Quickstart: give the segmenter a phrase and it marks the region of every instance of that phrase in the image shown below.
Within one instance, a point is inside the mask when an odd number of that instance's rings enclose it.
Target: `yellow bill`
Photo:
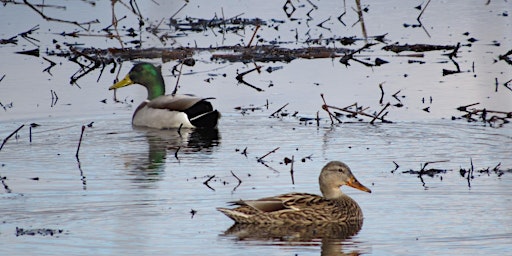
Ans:
[[[129,73],[121,80],[110,87],[109,86],[109,90],[111,90],[121,88],[135,83],[130,79]]]

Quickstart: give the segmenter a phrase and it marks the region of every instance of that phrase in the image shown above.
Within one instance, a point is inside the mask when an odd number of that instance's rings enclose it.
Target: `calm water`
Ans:
[[[509,195],[512,184],[512,127],[509,123],[497,128],[450,118],[462,114],[455,110],[458,106],[479,102],[479,107],[505,111],[512,111],[512,93],[502,86],[495,92],[495,78],[502,84],[512,77],[511,66],[496,58],[512,48],[510,33],[512,9],[507,1],[491,1],[489,5],[476,1],[431,2],[422,17],[427,33],[420,28],[405,28],[404,23],[415,23],[419,11],[413,7],[425,3],[393,1],[387,3],[363,1],[366,29],[370,35],[387,34],[388,43],[466,44],[469,37],[479,39],[471,47],[461,47],[458,60],[464,73],[442,77],[442,69],[454,69],[450,61],[439,51],[424,54],[425,64],[408,64],[408,58],[377,50],[366,52],[371,60],[378,56],[391,62],[381,67],[369,68],[354,62],[347,68],[336,59],[296,60],[290,63],[257,63],[267,67],[281,68],[274,72],[248,75],[247,79],[266,90],[259,93],[235,81],[236,72],[253,68],[252,64],[210,62],[211,53],[198,53],[196,66],[187,68],[181,82],[181,92],[217,97],[214,103],[223,114],[217,131],[208,133],[193,131],[159,131],[133,128],[130,124],[131,112],[145,96],[144,90],[136,86],[118,91],[116,96],[125,103],[114,103],[108,89],[116,74],[93,72],[79,81],[80,88],[69,85],[69,77],[79,68],[64,58],[42,55],[58,63],[51,73],[40,72],[48,66],[44,59],[12,53],[35,47],[21,37],[18,45],[0,45],[1,62],[0,103],[13,106],[0,111],[0,138],[5,138],[20,125],[26,124],[0,151],[0,176],[5,178],[0,189],[0,251],[2,255],[142,255],[341,255],[346,254],[397,255],[503,255],[512,253],[512,203]],[[329,160],[340,160],[349,164],[358,180],[373,190],[371,195],[348,187],[342,190],[361,204],[365,216],[363,228],[355,235],[346,239],[301,239],[291,235],[271,239],[225,235],[233,222],[214,208],[227,206],[226,201],[257,198],[288,192],[319,193],[317,178],[321,167]],[[243,13],[242,17],[285,20],[279,29],[262,27],[258,34],[267,40],[280,39],[289,48],[305,46],[294,41],[295,33],[304,41],[308,37],[355,36],[362,38],[354,3],[347,3],[344,27],[335,19],[345,10],[340,3],[323,3],[293,2],[297,9],[290,19],[282,12],[282,3],[239,2],[191,3],[175,16],[211,19],[214,15],[232,17]],[[40,29],[34,34],[42,48],[55,49],[53,41],[85,43],[84,47],[118,47],[117,41],[94,37],[68,38],[57,34],[77,30],[75,26],[45,21],[24,5],[0,6],[0,38],[7,39],[40,23]],[[346,123],[332,127],[321,107],[320,93],[324,93],[330,105],[345,106],[357,102],[375,111],[381,110],[379,83],[385,87],[384,102],[398,103],[391,95],[398,91],[404,107],[392,107],[388,116],[393,124]],[[153,37],[146,37],[146,47],[230,45],[247,41],[253,30],[248,28],[243,32],[221,36],[216,30],[182,35],[163,45]],[[68,19],[91,20],[91,13],[97,13],[101,24],[92,26],[95,34],[111,22],[109,2],[93,6],[75,3],[64,10],[47,8],[44,13]],[[153,22],[172,16],[183,4],[155,3],[140,3],[141,12]],[[321,125],[301,123],[296,117],[269,118],[270,114],[287,103],[285,111],[303,117],[314,117],[320,110]],[[137,26],[138,20],[120,5],[116,11],[126,27]],[[433,162],[426,167],[447,170],[432,177],[403,172],[418,171],[425,162]],[[170,75],[175,61],[162,65],[170,91],[175,81]],[[17,233],[17,229],[43,231],[48,229],[57,233],[52,236]],[[242,115],[235,107],[263,106],[268,101],[269,107]],[[78,161],[75,156],[82,125],[91,124],[85,130]],[[295,158],[293,184],[289,166],[282,163],[285,157]],[[471,168],[472,161],[475,171],[469,182],[458,170]],[[500,164],[503,174],[477,172]],[[265,157],[267,167],[256,160],[277,147],[278,151]],[[329,17],[328,30],[315,26]],[[132,65],[126,62],[120,72],[123,76]],[[29,137],[30,123],[40,124],[32,129],[32,143]],[[59,96],[57,104],[53,104],[51,90]],[[27,17],[22,23],[16,21],[19,16]]]
[[[86,130],[79,156],[84,183],[74,155],[80,131],[80,125],[69,126],[68,118],[37,122],[42,126],[33,129],[33,142],[28,142],[28,129],[23,129],[18,139],[9,141],[2,151],[2,174],[12,193],[3,192],[0,201],[3,211],[0,235],[4,243],[3,250],[12,255],[36,250],[43,254],[69,253],[86,254],[93,252],[100,255],[117,254],[201,254],[206,250],[211,254],[251,254],[316,255],[334,248],[336,252],[356,252],[366,254],[454,254],[483,253],[498,254],[510,250],[508,243],[512,237],[511,199],[507,196],[512,179],[510,171],[499,178],[496,174],[476,174],[469,189],[466,179],[459,175],[459,167],[469,168],[471,157],[476,169],[493,167],[499,162],[506,167],[512,164],[508,155],[512,149],[509,143],[500,143],[510,139],[510,131],[449,122],[407,123],[373,126],[365,124],[330,126],[302,126],[294,119],[279,120],[260,115],[248,117],[234,114],[223,117],[218,134],[203,135],[182,133],[182,138],[173,131],[157,131],[132,129],[128,123],[129,115],[84,118],[72,121],[86,123],[94,121],[93,127]],[[233,222],[214,209],[228,201],[243,198],[256,198],[291,191],[318,192],[317,177],[324,162],[337,158],[348,163],[360,181],[370,187],[374,193],[368,194],[349,188],[344,190],[359,202],[365,213],[364,228],[355,236],[346,240],[293,242],[253,239],[238,241],[237,237],[221,235]],[[449,160],[432,166],[451,170],[433,178],[424,176],[424,186],[416,175],[401,173],[411,169],[418,170],[423,162]],[[16,227],[27,229],[41,228],[60,229],[64,232],[55,236],[16,236]],[[291,184],[289,167],[280,163],[284,157],[298,159],[311,155],[311,159],[294,165],[295,186]],[[255,160],[276,147],[281,148],[266,158],[271,170]],[[212,175],[216,176],[208,183],[212,189],[202,184]],[[245,148],[249,154],[245,157],[236,150]],[[231,171],[243,181],[239,186]],[[394,161],[401,166],[393,173]],[[418,137],[429,137],[425,141],[418,143]],[[15,123],[8,123],[7,127],[15,129]],[[259,129],[253,129],[256,120]],[[191,209],[197,211],[192,218]]]

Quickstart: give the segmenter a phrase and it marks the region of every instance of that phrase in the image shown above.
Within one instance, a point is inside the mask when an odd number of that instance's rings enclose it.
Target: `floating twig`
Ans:
[[[214,191],[216,190],[210,186],[209,183],[214,177],[215,179],[215,175],[211,175],[213,176],[210,176],[207,180],[202,183],[210,189]]]
[[[24,124],[22,125],[15,130],[3,140],[3,142],[0,147],[0,151],[1,150],[7,141],[22,128],[24,127]]]
[[[391,104],[388,102],[384,107],[378,114],[374,116],[372,120],[371,119],[370,124],[373,124],[374,122],[380,115],[381,114],[384,112],[386,108],[390,106]]]
[[[421,26],[421,18],[424,12],[428,6],[431,1],[432,0],[428,0],[424,7],[423,8],[420,13],[417,17],[417,20],[420,24]]]
[[[280,108],[271,114],[270,117],[275,117],[276,115],[277,114],[283,110],[281,109],[283,109],[290,103],[287,103]]]
[[[53,76],[51,72],[51,67],[52,69],[55,65],[56,67],[56,63],[45,57],[42,57],[42,58],[50,63],[50,66],[44,69],[43,72],[46,72],[52,76]]]
[[[390,172],[393,173],[397,170],[398,170],[399,166],[395,161],[391,161],[394,163],[395,167],[395,169]]]
[[[322,106],[322,109],[326,111],[329,115],[331,122],[331,124],[334,124],[333,118],[337,120],[339,123],[343,123],[342,122],[341,120],[337,118],[337,116],[331,113],[325,99],[323,93],[320,94],[320,95],[324,103]]]
[[[253,42],[254,37],[255,37],[257,32],[260,27],[260,24],[258,24],[255,29],[253,34],[249,42],[246,47],[248,48],[251,47],[252,42]]]
[[[276,152],[280,147],[278,147],[270,151],[256,160],[259,162],[262,162],[263,158],[264,158],[271,154]]]
[[[242,83],[258,91],[259,92],[264,91],[264,90],[246,82],[247,81],[243,80],[243,76],[245,76],[247,74],[257,70],[259,73],[259,69],[262,67],[260,66],[258,66],[252,69],[241,73],[236,76],[236,80],[240,83]]]

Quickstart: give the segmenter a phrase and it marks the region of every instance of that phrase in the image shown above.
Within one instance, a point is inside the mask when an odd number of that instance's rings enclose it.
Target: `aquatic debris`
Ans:
[[[241,73],[236,76],[236,80],[240,83],[244,84],[254,89],[259,92],[264,91],[264,90],[249,83],[244,80],[243,81],[243,76],[254,71],[256,71],[260,72],[260,70],[262,66],[256,66],[256,67],[252,69]]]
[[[6,183],[5,180],[7,180],[7,177],[5,176],[1,176],[0,174],[0,179],[6,193],[12,193],[12,191]]]
[[[191,209],[190,213],[191,215],[191,219],[194,217],[197,212],[197,210]]]
[[[294,168],[293,170],[295,159],[294,161],[294,156],[293,154],[291,158],[286,157],[284,158],[282,163],[280,164],[284,163],[286,165],[290,164],[290,173],[292,184],[292,185],[296,184],[294,182]],[[303,157],[303,162],[305,162],[304,158]]]
[[[430,177],[433,177],[442,173],[446,173],[448,171],[447,169],[443,169],[435,168],[425,169],[429,164],[447,162],[450,160],[439,160],[441,161],[437,161],[425,162],[425,163],[421,165],[421,169],[418,171],[413,170],[403,171],[402,173],[414,174],[417,175],[421,182],[424,189],[428,189],[428,187],[425,182],[422,175],[426,175]],[[396,167],[395,172],[398,168],[398,164],[395,163]],[[442,181],[442,176],[440,178]]]
[[[63,23],[67,23],[76,25],[85,30],[88,30],[84,27],[87,25],[90,25],[94,23],[99,23],[99,20],[94,20],[86,22],[81,22],[64,20],[56,18],[50,17],[44,14],[41,10],[37,8],[33,5],[28,2],[27,0],[23,0],[24,4],[25,4],[29,7],[34,11],[39,14],[42,18],[48,21],[53,21]],[[54,6],[48,5],[44,5],[50,7],[56,7]]]
[[[210,176],[207,180],[202,183],[210,189],[214,191],[216,190],[210,186],[209,183],[214,177],[215,179],[215,175],[211,175],[213,176]]]
[[[23,51],[19,51],[14,53],[20,54],[32,56],[37,57],[41,56],[40,55],[40,53],[38,48],[35,49]]]
[[[215,17],[211,19],[205,19],[188,17],[184,19],[178,19],[170,18],[169,26],[177,31],[183,31],[202,32],[214,28],[218,28],[222,29],[222,32],[228,31],[235,32],[235,33],[239,30],[243,30],[247,26],[255,26],[255,27],[268,24],[267,22],[258,18],[239,18],[243,14],[239,14],[231,18],[227,18],[227,19]]]
[[[5,138],[4,139],[1,145],[0,146],[0,150],[1,150],[8,140],[14,135],[21,129],[25,126],[24,124],[20,126]]]
[[[481,174],[485,174],[488,176],[492,174],[496,174],[498,178],[507,173],[512,173],[512,169],[502,170],[500,169],[501,165],[501,162],[492,168],[489,167],[475,170],[473,163],[472,158],[470,158],[470,168],[466,169],[461,167],[459,170],[460,176],[467,180],[468,187],[471,188],[471,182],[475,177],[475,172]],[[443,180],[442,174],[452,171],[454,171],[450,169],[436,168],[425,169],[427,165],[435,163],[447,162],[450,160],[443,160],[437,161],[427,162],[421,165],[421,169],[419,171],[413,170],[403,171],[401,173],[418,175],[418,177],[422,183],[422,185],[425,189],[429,189],[424,180],[422,176],[428,176],[432,178],[438,176],[439,176],[441,181]],[[398,170],[399,166],[394,160],[395,169],[390,172],[393,173]]]
[[[289,103],[287,103],[281,107],[277,110],[273,112],[270,116],[271,117],[277,117],[277,114],[281,112],[288,104],[289,106]]]
[[[390,45],[384,46],[382,49],[386,51],[391,51],[397,53],[403,52],[403,51],[424,52],[432,51],[447,50],[452,50],[456,49],[457,46],[449,45],[441,45],[419,44],[413,44],[411,45],[407,44],[403,45],[399,45],[398,42],[397,43]]]
[[[499,55],[498,59],[504,61],[510,65],[512,65],[512,57],[511,59],[512,53],[512,49],[510,50],[506,53],[502,55]]]
[[[431,1],[432,0],[428,0],[424,7],[422,9],[421,5],[415,7],[415,9],[421,10],[419,14],[416,19],[418,23],[419,24],[412,24],[412,25],[404,23],[404,27],[410,27],[414,28],[421,27],[427,35],[429,37],[431,37],[427,30],[426,29],[423,25],[421,21],[421,18],[424,12],[428,6]]]
[[[242,180],[236,175],[235,175],[233,171],[230,171],[233,177],[235,177],[237,179],[238,183],[233,189],[232,191],[234,192],[242,183]]]
[[[270,151],[264,155],[258,158],[257,161],[259,162],[263,162],[262,160],[269,155],[276,152],[280,147],[278,147]]]
[[[51,103],[50,107],[54,108],[52,107],[56,106],[56,102],[57,103],[59,98],[58,97],[55,91],[51,89],[50,91],[51,95]]]
[[[263,160],[264,158],[280,149],[280,147],[276,147],[276,148],[268,152],[264,155],[258,158],[257,157],[257,162],[262,164],[266,167],[277,173],[279,173],[280,172],[270,166],[264,161]]]
[[[368,108],[364,108],[356,103],[350,105],[346,107],[342,108],[330,105],[327,104],[323,94],[321,94],[322,99],[324,103],[321,108],[328,113],[331,120],[331,124],[335,124],[333,119],[337,119],[338,123],[344,123],[338,118],[344,115],[340,113],[336,113],[334,114],[329,110],[332,109],[348,113],[350,114],[345,117],[352,118],[357,118],[358,115],[364,116],[372,118],[372,119],[369,123],[373,124],[375,120],[379,120],[383,123],[392,123],[391,121],[384,119],[388,112],[381,114],[391,105],[389,102],[376,114],[369,114],[365,112]],[[363,120],[358,120],[361,121]]]
[[[85,129],[85,125],[82,125],[80,137],[78,144],[77,149],[75,156],[78,160],[79,158],[79,152],[81,145],[83,136]]]
[[[475,172],[481,174],[486,174],[488,177],[492,174],[496,174],[498,178],[499,177],[500,177],[506,173],[512,173],[512,169],[502,170],[500,169],[501,165],[501,162],[499,163],[491,169],[490,167],[475,170],[472,159],[470,159],[470,168],[466,169],[465,169],[461,167],[459,170],[460,176],[466,179],[467,179],[468,188],[471,188],[471,182],[475,177]]]
[[[52,236],[56,235],[61,234],[65,231],[61,229],[37,228],[38,229],[27,229],[16,227],[16,236],[23,236],[27,235],[32,236],[38,235],[45,236]]]
[[[452,116],[452,120],[465,119],[469,122],[476,122],[481,121],[485,124],[489,124],[490,127],[494,127],[498,128],[503,126],[505,124],[509,123],[512,118],[512,112],[492,110],[488,110],[485,108],[481,109],[473,108],[469,108],[480,104],[479,101],[478,103],[474,103],[458,107],[457,110],[461,111],[466,113],[459,117]]]
[[[378,63],[380,65],[388,62],[384,61],[377,61],[376,59],[375,65],[374,65],[360,61],[360,60],[354,58],[354,55],[358,53],[375,45],[377,45],[374,43],[367,43],[362,47],[356,50],[352,51],[349,52],[342,57],[339,61],[341,63],[345,65],[346,66],[350,66],[349,61],[349,60],[353,60],[360,63],[365,65],[366,66],[379,66],[377,65]]]

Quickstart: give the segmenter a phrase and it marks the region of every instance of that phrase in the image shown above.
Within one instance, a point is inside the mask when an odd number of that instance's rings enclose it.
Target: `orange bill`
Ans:
[[[357,179],[353,178],[352,179],[351,178],[347,184],[347,185],[365,192],[371,193],[371,190],[360,183]]]

